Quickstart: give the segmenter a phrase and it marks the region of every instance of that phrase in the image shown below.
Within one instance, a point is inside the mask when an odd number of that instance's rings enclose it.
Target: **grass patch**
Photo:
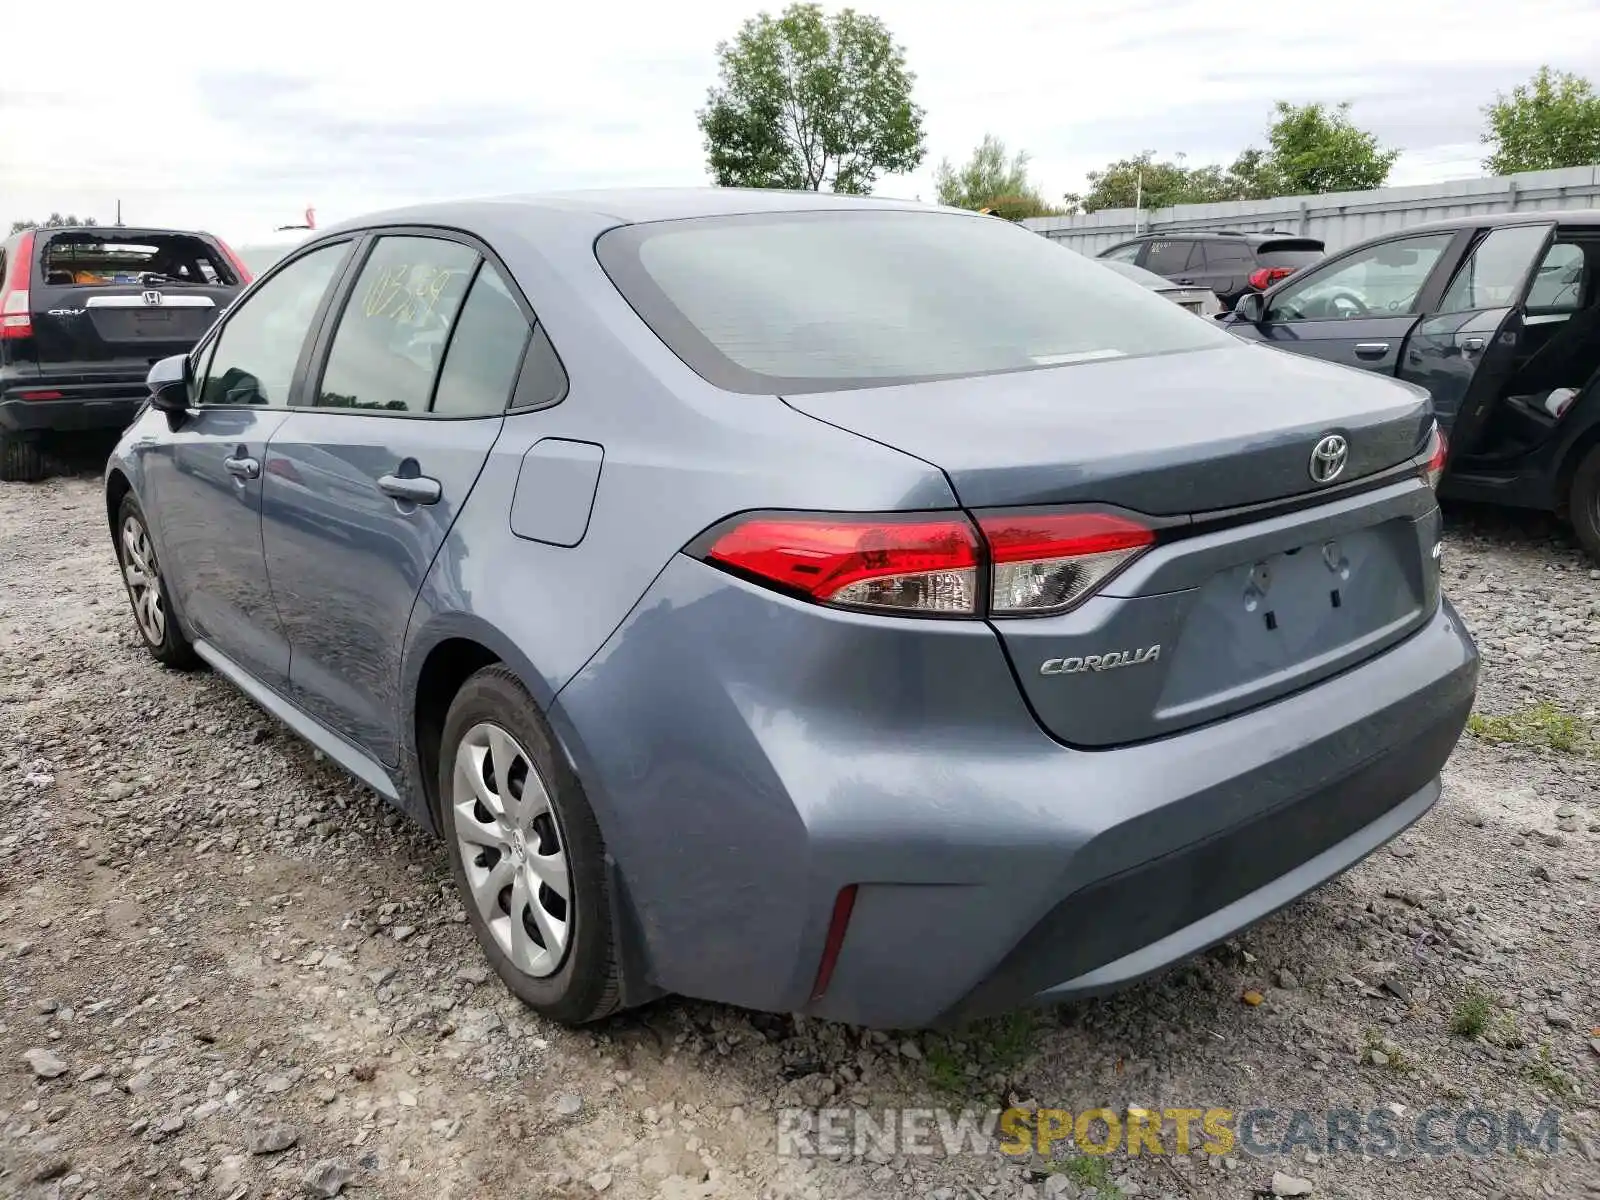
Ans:
[[[1104,1158],[1080,1155],[1050,1164],[1050,1172],[1070,1178],[1082,1188],[1093,1188],[1103,1196],[1118,1197],[1124,1193],[1111,1180],[1109,1168]]]
[[[1370,1055],[1374,1052],[1381,1053],[1387,1060],[1385,1068],[1395,1073],[1408,1074],[1413,1068],[1414,1064],[1411,1057],[1394,1044],[1389,1042],[1375,1029],[1367,1029],[1366,1034],[1364,1061],[1371,1061]]]
[[[1571,1099],[1577,1097],[1578,1089],[1574,1080],[1554,1064],[1548,1043],[1541,1043],[1539,1057],[1524,1068],[1529,1078],[1555,1095]]]
[[[1033,1051],[1037,1029],[1036,1013],[1024,1011],[978,1022],[952,1035],[927,1039],[924,1052],[928,1078],[933,1087],[945,1092],[971,1094],[978,1082],[991,1075],[1008,1073],[1022,1065]]]
[[[1492,743],[1512,743],[1550,749],[1565,753],[1587,753],[1593,745],[1593,735],[1581,717],[1563,711],[1550,701],[1543,701],[1530,707],[1508,715],[1494,716],[1474,712],[1469,717],[1467,731],[1478,739]]]
[[[1465,993],[1455,1006],[1449,1030],[1453,1035],[1469,1038],[1474,1038],[1488,1031],[1495,1009],[1494,999],[1485,990],[1475,984],[1469,986]]]

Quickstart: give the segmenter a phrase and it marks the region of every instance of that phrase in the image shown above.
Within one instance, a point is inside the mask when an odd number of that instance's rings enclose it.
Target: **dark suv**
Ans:
[[[1249,233],[1227,232],[1199,232],[1175,234],[1149,234],[1108,248],[1096,257],[1130,263],[1184,285],[1210,288],[1230,312],[1240,297],[1250,291],[1260,292],[1324,256],[1323,241],[1275,231]]]
[[[121,430],[130,422],[148,394],[145,382],[151,363],[189,350],[252,277],[227,244],[207,233],[123,227],[29,229],[0,243],[0,480],[38,479],[46,472],[45,435]]]

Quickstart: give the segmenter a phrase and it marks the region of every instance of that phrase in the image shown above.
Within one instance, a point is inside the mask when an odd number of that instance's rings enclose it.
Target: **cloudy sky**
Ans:
[[[695,114],[715,76],[715,45],[762,5],[759,0],[529,4],[467,0],[384,8],[342,0],[246,11],[238,3],[165,0],[158,20],[130,21],[126,0],[76,0],[72,37],[9,54],[0,70],[0,222],[70,211],[110,221],[120,196],[126,222],[207,227],[237,242],[255,242],[315,204],[320,225],[410,199],[591,186],[700,184],[707,181]],[[1480,106],[1546,62],[1600,79],[1600,5],[1593,0],[1349,0],[1307,7],[1208,0],[1017,0],[997,5],[941,0],[859,0],[857,7],[880,15],[905,47],[925,112],[929,159],[915,176],[880,180],[879,193],[932,199],[932,169],[942,156],[961,160],[986,131],[1032,153],[1034,178],[1048,197],[1082,188],[1085,171],[1144,149],[1201,162],[1224,160],[1259,139],[1274,100],[1355,100],[1355,119],[1404,151],[1391,182],[1424,182],[1478,175]]]

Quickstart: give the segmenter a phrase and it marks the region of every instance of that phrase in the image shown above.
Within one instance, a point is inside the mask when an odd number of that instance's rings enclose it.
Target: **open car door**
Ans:
[[[1523,342],[1526,293],[1536,264],[1542,261],[1555,235],[1556,225],[1530,214],[1530,223],[1490,228],[1477,238],[1432,313],[1426,314],[1411,333],[1397,371],[1398,377],[1425,386],[1432,395],[1436,414],[1448,437],[1451,463],[1473,452],[1519,360]]]

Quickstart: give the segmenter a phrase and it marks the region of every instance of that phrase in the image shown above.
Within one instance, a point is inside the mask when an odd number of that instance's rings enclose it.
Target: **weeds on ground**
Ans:
[[[1554,1063],[1548,1043],[1541,1043],[1538,1058],[1526,1066],[1525,1071],[1529,1078],[1555,1095],[1567,1098],[1577,1098],[1578,1090],[1575,1081]]]
[[[944,1092],[970,1094],[978,1082],[991,1075],[1008,1073],[1021,1065],[1033,1051],[1038,1019],[1033,1012],[1024,1011],[975,1023],[951,1035],[931,1037],[925,1046],[924,1055],[929,1080],[935,1088]]]
[[[1412,1070],[1414,1065],[1412,1058],[1398,1047],[1387,1041],[1375,1028],[1366,1030],[1365,1052],[1363,1058],[1368,1060],[1373,1052],[1379,1052],[1385,1056],[1387,1069],[1395,1073],[1406,1074]]]
[[[1495,1008],[1494,999],[1480,986],[1472,983],[1455,1006],[1449,1030],[1453,1035],[1474,1039],[1489,1029]]]
[[[1059,1174],[1071,1179],[1082,1188],[1093,1188],[1103,1197],[1120,1197],[1124,1193],[1112,1182],[1105,1158],[1079,1155],[1067,1159],[1050,1163],[1048,1168],[1052,1174]]]
[[[1469,716],[1468,730],[1475,738],[1492,743],[1512,743],[1547,748],[1565,753],[1588,753],[1595,747],[1592,733],[1581,717],[1563,711],[1550,701],[1543,701],[1528,708],[1503,716],[1474,713]]]

